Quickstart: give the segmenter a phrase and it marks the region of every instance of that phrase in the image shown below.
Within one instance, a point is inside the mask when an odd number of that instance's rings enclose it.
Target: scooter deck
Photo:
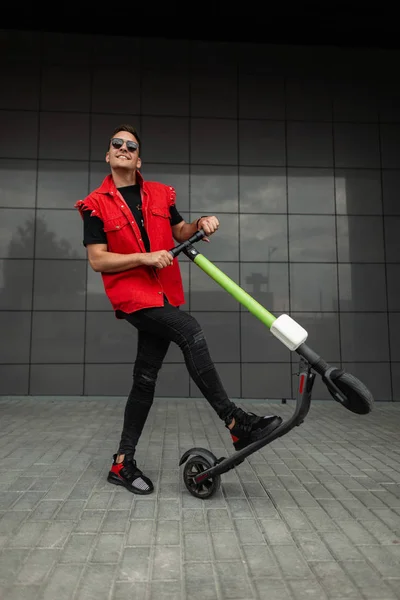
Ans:
[[[311,367],[302,359],[299,375],[299,385],[295,411],[292,416],[268,435],[263,437],[231,455],[227,458],[222,457],[211,467],[195,476],[194,481],[198,483],[214,475],[220,475],[228,471],[243,462],[245,458],[282,436],[286,434],[295,427],[302,424],[310,409],[312,391],[316,374],[311,372]],[[183,454],[179,464],[182,465],[190,455],[200,454],[205,449],[193,448]]]

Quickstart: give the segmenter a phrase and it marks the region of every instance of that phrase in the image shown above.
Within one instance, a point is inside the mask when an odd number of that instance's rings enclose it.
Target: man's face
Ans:
[[[137,139],[130,133],[125,131],[121,131],[114,135],[109,150],[106,154],[106,162],[110,164],[111,169],[120,169],[133,170],[140,169],[141,165],[141,160],[139,157],[139,147]],[[134,142],[137,147],[136,149],[127,147],[127,142]],[[125,142],[121,145],[119,140],[123,140]]]

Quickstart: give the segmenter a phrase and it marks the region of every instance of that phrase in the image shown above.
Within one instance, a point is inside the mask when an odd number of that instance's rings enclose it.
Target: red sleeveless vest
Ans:
[[[167,297],[170,304],[176,306],[184,304],[184,290],[177,256],[172,265],[161,270],[146,266],[141,266],[117,273],[102,273],[104,288],[114,310],[119,310],[129,313],[145,308],[161,306],[164,304],[163,293]],[[107,175],[100,187],[91,192],[86,198],[75,203],[74,207],[78,209],[83,219],[83,210],[90,210],[103,221],[108,251],[123,254],[146,252],[138,226],[128,206],[115,185],[111,175]],[[142,212],[145,226],[150,242],[150,252],[171,249],[175,244],[170,223],[170,206],[174,204],[176,195],[174,188],[157,182],[146,182],[138,171],[136,181],[140,184],[142,200]]]

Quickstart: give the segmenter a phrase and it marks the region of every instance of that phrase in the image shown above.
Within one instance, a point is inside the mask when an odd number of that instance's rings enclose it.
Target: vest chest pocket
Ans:
[[[120,231],[121,230],[128,225],[128,222],[125,216],[119,216],[112,219],[108,219],[104,221],[103,228],[105,233],[116,232]]]
[[[103,228],[107,238],[107,244],[110,251],[124,254],[136,251],[135,250],[134,239],[131,228],[127,226],[129,223],[125,216],[122,215],[111,219],[104,220]]]
[[[165,219],[170,219],[170,215],[169,210],[163,207],[151,207],[150,211],[153,216],[159,218],[157,217],[161,217]]]

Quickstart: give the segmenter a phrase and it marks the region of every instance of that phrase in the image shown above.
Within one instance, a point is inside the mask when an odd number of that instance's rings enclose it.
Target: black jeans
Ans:
[[[133,455],[153,402],[157,378],[171,341],[180,345],[189,374],[204,396],[221,419],[225,420],[236,407],[229,399],[214,365],[201,327],[194,317],[165,301],[165,306],[140,310],[130,314],[125,314],[124,318],[138,330],[138,349],[133,371],[133,385],[126,403],[123,427],[118,453]]]

